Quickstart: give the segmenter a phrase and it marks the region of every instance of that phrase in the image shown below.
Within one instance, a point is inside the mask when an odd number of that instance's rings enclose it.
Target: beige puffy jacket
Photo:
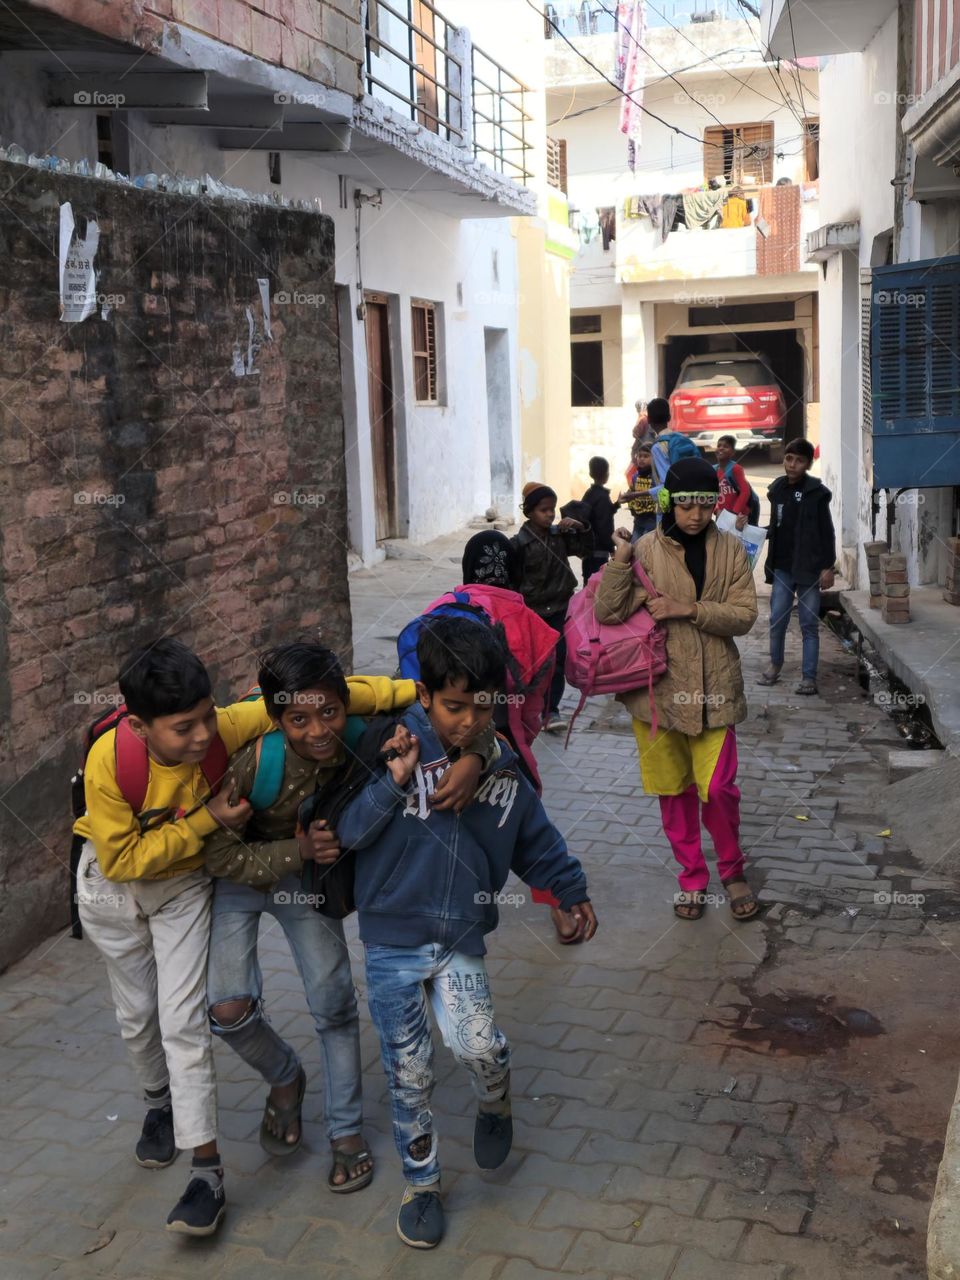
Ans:
[[[705,579],[700,601],[696,601],[695,583],[686,567],[682,546],[657,530],[642,537],[634,546],[634,557],[639,559],[658,593],[682,602],[697,603],[695,619],[672,619],[665,621],[667,670],[653,688],[659,726],[695,736],[705,729],[735,724],[745,719],[747,712],[739,654],[732,637],[749,633],[758,616],[756,593],[749,562],[739,539],[710,525],[707,532]],[[601,623],[623,622],[648,599],[631,565],[609,561],[605,567],[595,602],[595,615]],[[635,719],[650,722],[649,693],[645,688],[617,696]]]

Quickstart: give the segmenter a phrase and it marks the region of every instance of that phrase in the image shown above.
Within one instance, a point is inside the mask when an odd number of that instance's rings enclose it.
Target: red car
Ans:
[[[783,442],[786,408],[783,392],[766,358],[758,353],[733,352],[689,356],[683,362],[675,389],[670,397],[672,429],[689,435],[702,449],[713,450],[720,435],[734,435],[738,448],[778,446]]]

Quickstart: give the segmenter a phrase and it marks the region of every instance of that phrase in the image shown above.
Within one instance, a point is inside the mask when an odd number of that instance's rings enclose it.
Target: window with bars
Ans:
[[[704,181],[724,177],[734,184],[750,187],[773,183],[774,125],[769,121],[724,126],[707,126],[704,131]]]
[[[567,194],[567,144],[566,140],[547,137],[547,179],[550,186]]]
[[[415,400],[417,404],[435,405],[440,403],[440,376],[438,350],[438,308],[436,303],[416,300],[412,304],[412,326]]]

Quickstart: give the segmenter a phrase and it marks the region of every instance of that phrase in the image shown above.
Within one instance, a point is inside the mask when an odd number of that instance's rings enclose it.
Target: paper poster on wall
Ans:
[[[267,340],[273,340],[270,310],[270,284],[269,279],[263,278],[258,278],[257,283],[260,294],[263,319],[263,329],[264,335]]]
[[[60,320],[65,323],[76,323],[85,319],[95,311],[97,303],[95,261],[100,235],[98,223],[93,219],[87,219],[85,234],[82,239],[78,236],[71,204],[67,202],[60,207],[59,265],[60,269]]]

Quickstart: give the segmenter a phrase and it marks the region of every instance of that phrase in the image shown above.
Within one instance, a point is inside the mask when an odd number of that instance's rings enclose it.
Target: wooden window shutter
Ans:
[[[711,179],[724,177],[733,183],[754,186],[769,184],[773,181],[774,139],[774,127],[772,122],[761,122],[727,126],[707,126],[704,131],[704,178],[708,183]]]
[[[438,403],[439,383],[436,320],[436,307],[430,302],[413,302],[412,307],[412,329],[414,368],[415,401],[423,404],[434,404]]]

